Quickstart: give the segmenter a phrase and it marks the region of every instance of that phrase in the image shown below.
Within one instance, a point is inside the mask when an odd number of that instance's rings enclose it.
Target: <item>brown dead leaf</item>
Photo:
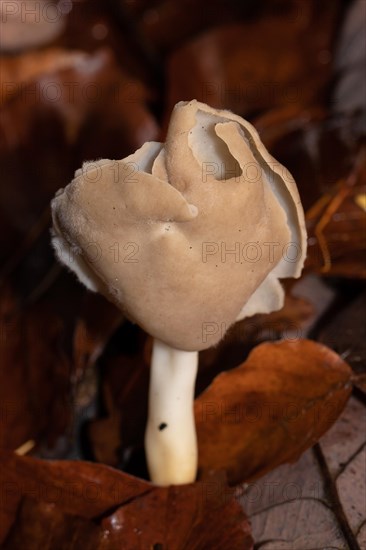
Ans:
[[[151,2],[125,2],[127,10],[134,12],[139,24],[139,28],[145,37],[160,51],[164,52],[173,50],[180,44],[186,40],[201,33],[208,28],[239,20],[243,20],[260,11],[261,6],[249,3],[239,3],[234,0],[212,0],[208,10],[205,0],[182,0],[178,3],[174,0],[157,0],[152,8]]]
[[[268,13],[261,17],[239,23],[214,27],[175,49],[168,60],[168,97],[166,114],[170,115],[171,110],[177,101],[195,98],[218,108],[227,108],[244,116],[275,107],[291,105],[306,105],[317,101],[330,73],[331,43],[340,3],[327,1],[320,9],[319,4],[308,2],[291,3],[293,11],[284,9],[281,13]]]
[[[90,54],[85,52],[53,49],[19,56],[6,60],[3,89],[11,93],[0,109],[0,166],[3,180],[7,183],[0,187],[0,258],[4,259],[18,251],[21,242],[37,224],[56,191],[71,180],[74,172],[84,161],[99,158],[122,158],[141,146],[144,142],[157,137],[158,125],[147,107],[150,91],[136,78],[131,76],[118,66],[111,50],[99,50]],[[31,66],[25,75],[22,68],[27,59]],[[49,224],[46,219],[47,240],[49,240]],[[12,74],[21,72],[17,79],[13,79]]]
[[[49,461],[28,457],[20,457],[12,453],[2,451],[0,455],[0,488],[2,497],[0,503],[0,542],[3,540],[14,521],[17,508],[22,498],[28,496],[38,501],[55,505],[62,512],[87,518],[92,518],[104,513],[108,510],[147,492],[152,488],[151,484],[142,480],[121,473],[106,466],[80,461]]]
[[[172,550],[202,550],[216,546],[221,548],[251,550],[253,546],[248,522],[242,509],[222,477],[210,476],[196,484],[158,488],[146,482],[105,466],[81,462],[60,461],[48,462],[27,457],[18,457],[9,453],[1,453],[0,458],[1,469],[0,486],[2,497],[0,504],[1,531],[0,542],[6,537],[4,549],[21,548],[52,550],[57,547],[78,548],[77,543],[83,544],[83,548],[94,548],[100,550],[148,548],[168,548]]]
[[[366,247],[366,213],[362,198],[366,195],[366,147],[362,146],[359,150],[353,161],[346,178],[338,181],[336,185],[321,197],[306,214],[309,247],[306,267],[317,270],[324,275],[339,276],[366,279],[366,271],[365,255]]]
[[[109,384],[104,384],[102,389],[103,393],[103,404],[106,411],[106,416],[91,421],[88,425],[88,436],[89,436],[94,459],[99,462],[116,467],[120,464],[120,451],[123,444],[122,433],[122,409],[117,408],[112,396],[112,390]]]
[[[26,51],[18,55],[6,56],[2,57],[1,61],[3,85],[0,94],[0,105],[8,101],[30,82],[35,80],[43,74],[52,74],[56,73],[60,70],[76,65],[84,60],[86,55],[84,52],[53,48],[46,48],[46,49]]]
[[[286,292],[284,305],[281,310],[267,314],[258,314],[236,323],[231,327],[217,346],[201,351],[199,359],[199,369],[196,387],[196,395],[200,394],[212,381],[215,376],[224,370],[226,371],[239,365],[247,358],[248,354],[259,342],[276,340],[282,335],[283,339],[302,336],[304,327],[315,316],[314,307],[307,299],[293,296],[288,288]]]
[[[29,439],[52,438],[64,432],[70,420],[71,412],[70,398],[72,369],[70,359],[62,347],[65,334],[64,318],[45,303],[21,311],[12,290],[8,287],[2,287],[0,304],[0,448],[15,449]]]
[[[318,109],[298,109],[288,107],[280,109],[276,109],[257,118],[255,124],[259,131],[262,139],[274,157],[286,166],[295,178],[306,213],[306,221],[308,233],[308,255],[305,268],[325,275],[358,278],[366,278],[365,256],[366,246],[366,216],[363,198],[365,194],[366,184],[366,149],[355,129],[358,115],[346,114],[340,119]]]
[[[70,550],[81,548],[85,550],[113,550],[113,546],[108,543],[109,536],[104,537],[102,529],[90,520],[64,513],[53,504],[42,502],[38,502],[26,497],[21,503],[14,526],[2,546],[2,550],[13,550],[17,548],[27,548],[27,550],[53,550],[57,548],[66,548]]]
[[[39,67],[25,75],[26,80],[4,82],[4,89],[13,92],[2,107],[0,122],[0,151],[8,151],[27,143],[32,137],[32,132],[37,133],[44,123],[43,118],[54,117],[53,123],[62,127],[67,146],[76,145],[81,146],[79,153],[81,160],[92,159],[110,154],[112,158],[120,158],[133,151],[146,141],[157,136],[158,128],[155,120],[148,110],[146,104],[149,97],[148,89],[137,79],[132,77],[118,67],[111,50],[102,49],[90,54],[78,51],[70,52],[60,49],[55,49],[50,51],[28,54],[31,65],[42,65],[43,72]],[[11,61],[11,69],[5,73],[5,77],[11,79],[11,73],[20,73],[24,62],[23,54]],[[98,140],[89,134],[92,123],[94,132],[98,131]],[[100,149],[96,152],[90,150],[98,144]],[[115,146],[118,135],[119,149]],[[113,137],[108,136],[108,132],[113,132]],[[47,63],[43,63],[46,56]]]
[[[104,414],[89,424],[88,431],[94,455],[97,460],[113,466],[121,465],[125,466],[125,452],[130,457],[130,450],[142,449],[147,418],[148,387],[149,381],[149,366],[151,350],[151,340],[140,328],[127,323],[120,328],[118,333],[119,353],[113,357],[108,357],[101,361],[101,391],[103,400]]]
[[[355,383],[361,385],[365,385],[366,367],[366,329],[365,322],[366,300],[366,291],[362,292],[353,299],[349,298],[341,309],[335,314],[331,318],[328,323],[324,323],[320,330],[319,341],[332,349],[344,358],[360,378],[355,377]]]
[[[315,316],[314,305],[304,298],[293,296],[290,292],[286,292],[284,305],[280,310],[272,312],[268,314],[258,314],[243,320],[235,324],[230,335],[233,339],[239,339],[242,341],[258,341],[264,338],[271,340],[276,339],[281,335],[285,340],[289,334],[296,334],[299,338],[306,322],[307,323]]]
[[[89,292],[84,294],[83,300],[80,312],[76,321],[75,331],[73,339],[75,370],[79,378],[87,368],[94,364],[102,352],[106,343],[123,319],[122,313],[114,305],[99,294]]]
[[[336,422],[314,448],[305,452],[297,463],[283,465],[243,489],[241,502],[250,518],[257,547],[264,550],[300,550],[358,548],[362,550],[365,546],[365,500],[366,496],[364,455],[365,451],[366,417],[366,409],[363,403],[352,397]]]
[[[4,284],[0,288],[0,448],[15,449],[31,439],[50,448],[54,446],[60,436],[69,436],[76,409],[85,406],[85,398],[90,400],[94,395],[82,396],[77,391],[87,368],[94,364],[120,320],[120,314],[111,304],[96,295],[87,294],[73,278],[64,273],[36,303],[23,303],[14,288]],[[33,279],[31,272],[23,269],[23,274],[28,274],[28,282]],[[65,439],[63,448],[73,443]]]
[[[124,542],[126,550],[135,550],[135,548],[168,548],[174,550],[204,550],[208,548],[242,549],[247,550],[252,549],[252,540],[250,534],[250,529],[242,509],[225,483],[219,478],[211,477],[204,481],[189,485],[155,489],[143,498],[137,499],[116,511],[111,518],[107,518],[108,525],[118,524],[124,526],[127,532],[138,534]]]
[[[237,368],[219,375],[202,395],[195,401],[195,411],[199,450],[199,464],[202,469],[226,470],[230,484],[258,477],[285,462],[296,460],[304,450],[313,445],[334,422],[342,410],[351,392],[351,370],[339,356],[324,346],[308,340],[293,341],[261,344],[252,351],[245,363]]]

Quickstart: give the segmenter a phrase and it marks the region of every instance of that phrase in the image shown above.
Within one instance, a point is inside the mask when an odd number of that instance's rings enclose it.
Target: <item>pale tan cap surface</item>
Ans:
[[[119,161],[104,160],[85,164],[65,190],[60,190],[52,204],[54,224],[54,245],[60,259],[69,266],[90,289],[99,291],[119,306],[127,316],[153,336],[176,348],[186,350],[201,350],[217,343],[231,324],[240,318],[282,307],[283,293],[278,277],[299,277],[307,250],[303,212],[295,182],[286,169],[268,154],[252,125],[228,111],[216,110],[196,101],[178,103],[173,111],[165,145],[149,141],[131,156]]]

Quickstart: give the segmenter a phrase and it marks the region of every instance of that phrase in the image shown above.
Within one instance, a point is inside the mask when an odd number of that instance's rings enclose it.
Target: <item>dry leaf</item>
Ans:
[[[319,99],[320,92],[329,78],[331,54],[331,41],[336,22],[339,2],[327,2],[321,6],[309,2],[293,3],[294,12],[284,10],[279,14],[268,13],[258,19],[254,18],[246,22],[215,27],[175,49],[168,60],[168,84],[167,117],[178,100],[188,100],[193,97],[217,108],[228,108],[244,116],[280,106],[296,105],[307,105]]]
[[[306,213],[308,236],[308,256],[305,268],[326,275],[353,278],[365,278],[366,274],[364,258],[366,247],[366,214],[361,202],[366,188],[366,150],[355,130],[355,124],[359,115],[344,114],[343,118],[326,116],[326,112],[316,109],[296,109],[288,107],[272,111],[256,119],[255,123],[263,140],[275,158],[285,165],[295,177]]]
[[[212,0],[208,10],[205,0],[182,0],[178,2],[171,0],[157,0],[152,7],[150,2],[141,2],[135,3],[125,2],[127,9],[132,12],[138,21],[139,29],[142,33],[152,44],[157,49],[164,52],[173,50],[184,41],[202,33],[205,29],[227,23],[245,19],[258,13],[263,6],[247,3],[239,3],[234,0]]]
[[[38,502],[30,498],[25,497],[22,502],[18,511],[16,522],[13,527],[2,547],[3,550],[13,550],[17,548],[27,548],[27,550],[53,550],[57,548],[67,548],[67,550],[76,550],[81,547],[85,550],[114,550],[110,542],[110,533],[103,536],[105,532],[90,520],[64,513],[53,504],[42,502]]]
[[[0,486],[2,497],[0,504],[0,542],[3,540],[14,521],[17,508],[22,498],[28,496],[38,501],[56,505],[62,512],[87,518],[96,517],[117,506],[147,492],[152,488],[151,484],[139,479],[128,476],[106,466],[80,461],[49,461],[28,457],[20,457],[8,452],[1,451],[0,456]]]
[[[196,395],[200,394],[212,381],[215,376],[221,372],[239,366],[247,357],[249,352],[260,342],[278,340],[281,336],[285,339],[289,337],[301,337],[305,326],[315,315],[314,307],[307,299],[292,296],[289,290],[286,290],[284,306],[281,310],[267,314],[258,314],[234,324],[225,335],[224,339],[220,341],[218,345],[201,352],[199,358],[199,369],[196,387]]]
[[[63,340],[65,332],[64,318],[48,304],[43,303],[25,310],[20,310],[12,289],[2,286],[1,290],[0,313],[0,448],[15,449],[30,439],[48,438],[51,442],[56,436],[65,432],[71,417],[71,405],[70,401],[72,370],[70,359],[63,348]]]
[[[366,374],[366,330],[365,321],[366,299],[366,292],[362,292],[353,299],[348,299],[338,313],[334,315],[330,321],[321,327],[319,335],[319,341],[331,348],[344,358],[358,375]]]
[[[257,549],[264,550],[342,550],[348,547],[336,515],[328,498],[325,482],[313,451],[309,449],[296,464],[281,466],[254,483],[250,483],[243,495],[241,501],[248,511],[252,524]]]
[[[94,455],[97,460],[115,466],[119,465],[125,467],[132,458],[131,451],[142,449],[147,418],[147,411],[150,357],[151,353],[151,343],[146,334],[141,329],[126,322],[119,330],[116,336],[119,347],[119,352],[117,356],[107,357],[101,361],[101,390],[103,399],[104,413],[102,417],[90,422],[88,430]]]
[[[364,548],[366,543],[366,479],[365,475],[366,453],[366,406],[359,401],[353,398],[339,420],[322,439],[319,444],[326,468],[332,484],[332,490],[333,501],[344,513],[347,524],[354,537],[358,542],[360,548]]]
[[[276,339],[282,335],[284,339],[290,334],[296,334],[301,336],[303,327],[315,316],[314,305],[306,299],[290,295],[290,292],[286,292],[283,309],[267,314],[258,314],[244,320],[234,325],[233,330],[233,337],[238,338],[242,341],[250,340],[254,342],[262,339]],[[267,335],[267,338],[262,337]]]
[[[21,304],[14,289],[2,284],[0,296],[0,448],[15,449],[30,439],[49,447],[54,446],[59,436],[69,435],[76,407],[80,407],[80,395],[76,392],[87,368],[93,365],[120,320],[120,314],[107,302],[100,297],[86,294],[70,276],[65,274],[35,303]],[[30,272],[24,269],[23,274],[27,273],[31,281],[33,278]],[[72,444],[65,440],[62,447]]]
[[[340,276],[352,278],[366,278],[365,252],[366,248],[366,213],[358,198],[364,194],[366,189],[366,147],[359,147],[358,153],[353,161],[346,178],[338,181],[336,185],[319,199],[306,214],[306,221],[309,239],[308,255],[306,267],[318,270],[322,275]]]
[[[89,292],[84,294],[81,309],[78,315],[73,340],[75,369],[78,376],[81,377],[86,368],[94,364],[101,354],[106,344],[123,319],[123,314],[114,305],[99,294]]]
[[[312,446],[333,423],[341,412],[351,392],[351,370],[339,356],[324,346],[308,340],[300,340],[294,342],[286,341],[262,344],[254,349],[245,363],[236,369],[220,374],[203,394],[195,401],[195,411],[199,450],[199,464],[202,469],[226,470],[230,484],[259,477],[282,463],[296,460],[308,447]]]
[[[243,489],[241,501],[251,520],[256,546],[262,550],[301,550],[359,548],[365,548],[365,494],[364,458],[366,426],[366,410],[364,405],[352,397],[340,417],[315,448],[306,452],[295,465],[284,465]]]

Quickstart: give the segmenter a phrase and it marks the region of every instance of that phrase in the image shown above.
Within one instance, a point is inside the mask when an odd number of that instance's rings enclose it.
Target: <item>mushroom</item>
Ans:
[[[75,178],[65,189],[58,192],[52,203],[53,219],[53,244],[59,259],[69,267],[90,290],[100,292],[117,305],[131,321],[138,324],[154,338],[151,366],[148,420],[145,441],[147,459],[151,480],[158,485],[183,484],[195,480],[197,465],[197,448],[193,410],[194,389],[199,351],[217,344],[231,325],[244,317],[281,309],[285,295],[278,279],[300,276],[306,253],[306,235],[303,211],[295,182],[287,170],[268,153],[253,126],[229,111],[215,109],[194,100],[178,103],[173,110],[165,143],[148,142],[127,158],[117,161],[105,159],[86,163],[75,174]]]

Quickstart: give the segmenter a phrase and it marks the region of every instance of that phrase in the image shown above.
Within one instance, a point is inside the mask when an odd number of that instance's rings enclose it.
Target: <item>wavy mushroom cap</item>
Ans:
[[[278,279],[284,277],[298,277],[302,270],[306,249],[306,236],[303,212],[295,182],[287,170],[270,156],[252,125],[228,111],[216,110],[196,101],[178,103],[173,111],[165,144],[148,142],[132,155],[120,161],[103,160],[85,164],[65,190],[60,190],[52,203],[54,230],[53,243],[60,260],[71,268],[89,289],[101,292],[123,310],[126,316],[153,336],[175,348],[191,351],[204,349],[217,343],[235,320],[261,312],[267,312],[283,307],[283,291]]]

